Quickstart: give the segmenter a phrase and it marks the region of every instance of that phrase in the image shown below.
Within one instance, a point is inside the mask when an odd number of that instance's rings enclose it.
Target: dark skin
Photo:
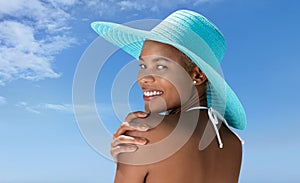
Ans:
[[[225,146],[221,150],[214,135],[209,144],[203,149],[199,151],[199,143],[204,137],[204,132],[214,133],[211,123],[207,114],[207,110],[195,110],[187,112],[179,112],[194,106],[206,105],[205,93],[206,89],[205,87],[206,77],[198,67],[189,68],[182,53],[172,46],[152,41],[146,41],[141,52],[141,69],[138,80],[140,86],[144,92],[157,91],[157,96],[144,97],[145,101],[145,108],[146,112],[151,112],[151,115],[137,112],[128,116],[126,121],[130,123],[123,123],[114,135],[114,140],[112,144],[112,154],[118,157],[117,172],[116,171],[115,183],[143,183],[141,182],[154,183],[160,182],[169,183],[181,183],[185,182],[194,183],[231,183],[238,182],[242,156],[242,148],[241,143],[237,137],[224,125],[219,126],[219,133]],[[183,146],[177,151],[161,161],[139,165],[134,165],[130,163],[139,159],[146,160],[154,156],[149,151],[145,151],[146,145],[152,145],[161,141],[170,135],[179,123],[179,117],[185,123],[184,128],[179,130],[179,134],[184,134],[189,128],[193,129],[191,136]],[[188,74],[190,79],[183,77],[177,77],[181,71],[176,68],[172,63],[165,61],[156,61],[162,56],[174,61],[182,67]],[[162,119],[157,113],[164,110],[171,110],[171,114],[166,116]],[[185,88],[179,93],[174,85]],[[173,147],[166,145],[159,152]],[[192,128],[192,120],[196,122],[195,128]],[[199,100],[195,101],[195,91]]]

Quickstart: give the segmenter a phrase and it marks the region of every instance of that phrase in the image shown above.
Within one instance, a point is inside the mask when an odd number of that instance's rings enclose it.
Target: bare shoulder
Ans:
[[[223,175],[219,175],[220,179],[227,180],[227,182],[238,182],[241,167],[242,159],[242,143],[240,140],[226,125],[222,124],[221,128],[219,130],[223,143],[223,147],[221,150],[217,145],[216,139],[214,140],[215,144],[212,148],[214,152],[218,152],[216,156],[217,162],[211,161],[217,164],[223,165],[219,167],[218,167],[216,171],[219,172],[223,172]]]
[[[136,123],[142,123],[146,124],[152,128],[146,132],[136,131],[130,131],[125,134],[134,137],[142,137],[147,139],[148,141],[147,145],[138,146],[138,150],[136,152],[128,153],[124,153],[120,154],[119,159],[125,163],[137,165],[149,165],[153,163],[153,162],[157,162],[157,157],[152,156],[164,151],[165,147],[168,147],[169,144],[166,142],[174,142],[174,140],[170,139],[170,135],[176,127],[178,122],[179,117],[178,115],[174,115],[162,116],[157,114],[153,114],[146,118],[142,119],[136,119],[131,122]]]
[[[165,125],[166,119],[162,116],[155,115],[151,115],[150,117],[143,119],[135,119],[130,123],[142,123],[146,124],[152,128],[145,132],[134,131],[130,131],[125,134],[127,135],[137,137],[141,137],[145,138],[149,141],[146,146],[138,146],[138,150],[136,152],[132,152],[119,154],[116,174],[115,183],[124,182],[139,183],[144,182],[149,172],[150,166],[155,158],[153,152],[153,148],[149,147],[152,144],[159,141],[168,135],[168,131],[170,130],[170,127],[166,127],[169,125]]]
[[[226,150],[230,151],[235,154],[237,155],[241,155],[242,151],[242,143],[240,139],[237,136],[230,128],[225,125],[222,125],[220,129],[220,136],[221,134],[223,141],[224,139],[224,148],[226,148]],[[227,149],[226,147],[227,145]]]
[[[146,118],[138,118],[132,121],[131,123],[140,123],[148,125],[146,126],[151,126],[149,130],[144,132],[138,131],[130,131],[125,134],[127,135],[137,137],[143,137],[148,139],[148,144],[152,144],[158,141],[162,138],[167,135],[171,127],[165,123],[168,122],[171,124],[173,124],[169,122],[174,118],[174,122],[175,121],[177,120],[173,117],[168,116],[164,116],[157,114],[150,114],[150,116]]]

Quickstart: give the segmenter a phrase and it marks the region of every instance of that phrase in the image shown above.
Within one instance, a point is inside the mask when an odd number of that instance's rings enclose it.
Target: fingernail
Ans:
[[[148,140],[146,139],[144,139],[141,141],[143,145],[147,144],[148,142]]]
[[[149,116],[150,112],[145,112],[141,115],[144,117],[145,117]]]
[[[136,151],[137,150],[137,146],[130,146],[129,149],[131,151]]]
[[[144,124],[140,124],[139,129],[143,131],[146,131],[150,129],[150,127],[148,125]]]
[[[137,139],[137,143],[140,145],[145,145],[146,143],[145,139]]]

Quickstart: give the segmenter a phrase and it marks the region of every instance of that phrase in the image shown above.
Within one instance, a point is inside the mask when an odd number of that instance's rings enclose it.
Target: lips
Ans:
[[[158,96],[160,96],[164,93],[162,92],[164,91],[152,89],[145,89],[147,90],[143,90],[143,98],[148,101],[149,100],[151,100]]]

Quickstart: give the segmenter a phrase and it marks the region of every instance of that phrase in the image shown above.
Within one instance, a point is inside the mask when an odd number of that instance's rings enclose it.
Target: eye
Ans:
[[[167,66],[161,65],[157,65],[157,69],[160,70],[167,69]]]
[[[141,70],[142,69],[146,69],[146,65],[144,64],[139,64]]]

